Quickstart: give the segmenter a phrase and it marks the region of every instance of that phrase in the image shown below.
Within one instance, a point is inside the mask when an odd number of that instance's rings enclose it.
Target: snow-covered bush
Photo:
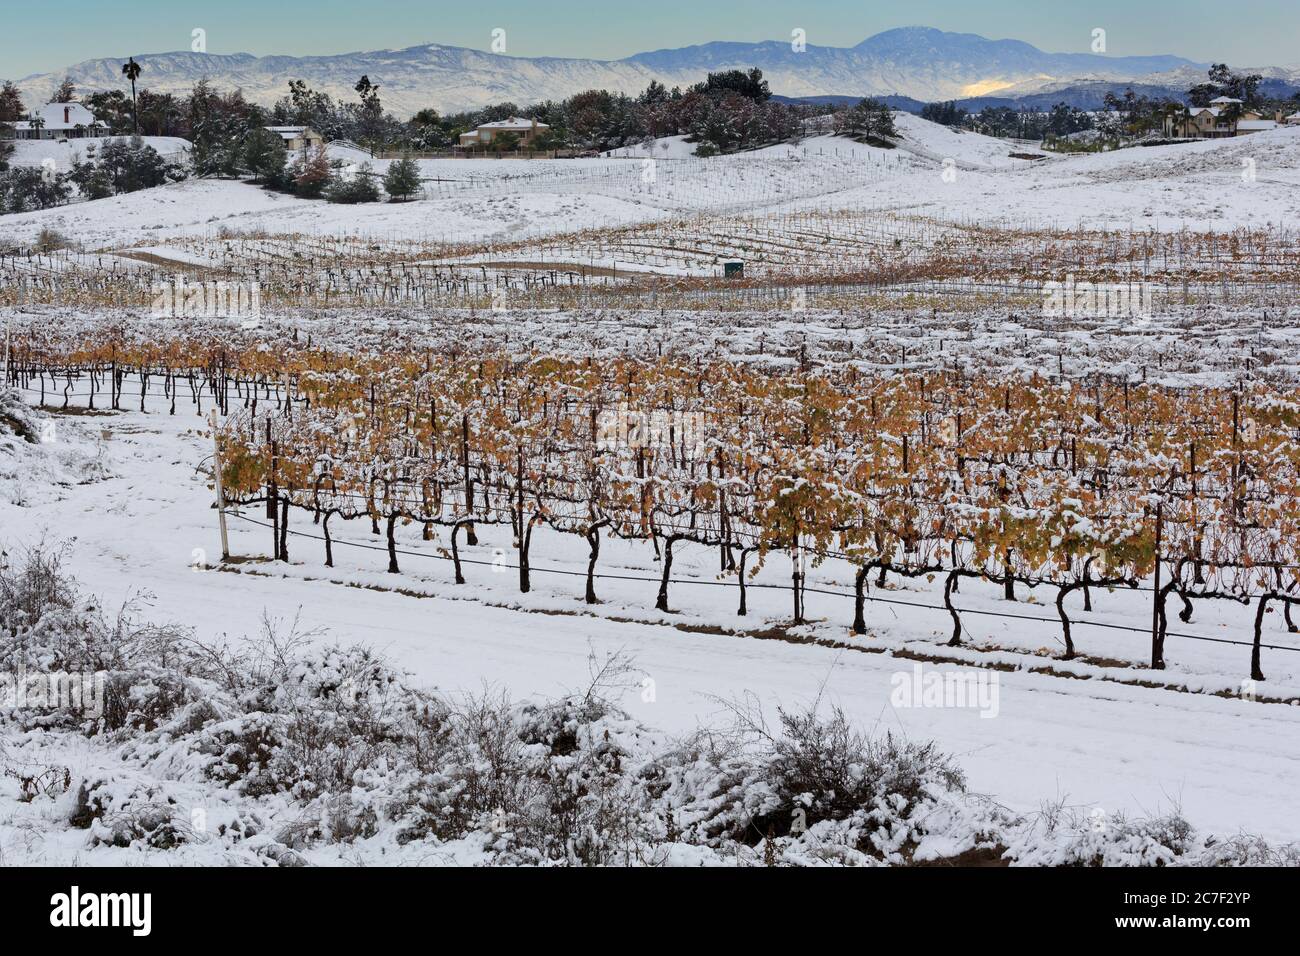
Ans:
[[[203,660],[194,654],[183,630],[140,622],[135,604],[126,604],[112,619],[104,614],[94,599],[83,596],[62,569],[62,551],[38,544],[9,556],[0,570],[0,669],[31,686],[52,674],[72,675],[103,692],[95,707],[22,707],[12,716],[26,724],[80,728],[91,733],[155,727],[186,701],[201,698],[207,689],[195,683]]]
[[[447,841],[479,833],[493,852],[521,863],[560,862],[600,865],[640,861],[657,835],[650,790],[640,769],[653,758],[652,739],[645,730],[605,702],[590,696],[573,696],[542,705],[530,703],[514,707],[505,697],[484,694],[455,705],[430,703],[420,716],[418,772],[406,782],[389,812],[400,821],[402,842],[431,837]]]
[[[41,671],[67,666],[100,667],[109,677],[104,713],[95,721],[76,711],[0,712],[0,789],[22,804],[51,800],[69,827],[87,831],[88,846],[185,853],[211,842],[233,861],[301,866],[317,853],[437,851],[468,862],[536,865],[947,865],[951,864],[1089,866],[1269,865],[1300,863],[1300,849],[1241,835],[1224,840],[1199,833],[1177,811],[1140,820],[1050,806],[1038,815],[1021,817],[968,790],[960,769],[932,743],[862,733],[837,709],[779,710],[779,725],[768,727],[758,706],[733,706],[734,725],[673,742],[641,726],[607,700],[609,666],[598,669],[587,692],[554,700],[516,703],[494,692],[454,700],[423,691],[365,647],[329,647],[268,620],[262,635],[239,650],[200,648],[178,630],[104,618],[62,571],[59,552],[37,546],[0,570],[0,665]],[[52,761],[46,748],[62,737],[79,742],[81,759]]]
[[[36,414],[22,399],[17,391],[0,388],[0,437],[14,436],[19,439],[33,445],[39,441],[39,422]]]
[[[908,742],[887,734],[880,738],[863,735],[837,707],[824,716],[815,705],[798,712],[779,710],[780,728],[771,730],[754,711],[737,709],[737,730],[727,734],[702,734],[669,765],[665,798],[686,838],[720,848],[729,843],[763,847],[770,860],[910,863],[925,839],[947,831],[933,822],[965,827],[966,840],[944,843],[955,854],[977,847],[996,848],[999,813],[991,804],[966,794],[963,774],[931,743]]]
[[[1010,836],[1008,854],[1017,865],[1105,867],[1130,866],[1226,866],[1300,864],[1300,847],[1294,844],[1274,848],[1261,838],[1240,834],[1223,840],[1197,831],[1177,807],[1155,815],[1133,818],[1121,812],[1108,813],[1099,808],[1085,810],[1065,806],[1062,801],[1045,806],[1041,812],[1020,821]]]
[[[168,796],[161,786],[142,784],[123,779],[97,777],[83,780],[75,790],[75,799],[67,821],[72,827],[90,830],[90,845],[130,846],[138,841],[142,845],[158,849],[168,849],[188,840],[189,827],[179,814],[175,799]]]

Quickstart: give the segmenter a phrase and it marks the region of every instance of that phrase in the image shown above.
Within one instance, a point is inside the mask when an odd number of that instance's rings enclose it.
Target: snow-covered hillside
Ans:
[[[898,112],[899,146],[888,151],[828,135],[704,161],[679,137],[615,151],[603,158],[563,160],[420,160],[424,198],[410,204],[343,206],[297,200],[233,181],[192,181],[106,200],[5,217],[6,234],[27,241],[49,225],[94,248],[217,232],[352,234],[452,241],[507,240],[626,225],[677,215],[798,210],[875,209],[915,214],[939,221],[999,223],[1020,226],[1229,230],[1241,226],[1280,225],[1300,218],[1300,128],[1287,128],[1236,139],[1059,157],[979,134],[960,132]],[[355,167],[366,161],[381,175],[388,163],[347,147],[330,147],[333,158]],[[51,149],[64,162],[76,146],[25,144],[21,162],[34,162]],[[648,157],[657,161],[651,175],[643,164]]]

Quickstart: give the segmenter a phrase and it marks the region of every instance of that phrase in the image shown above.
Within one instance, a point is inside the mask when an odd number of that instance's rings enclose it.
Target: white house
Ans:
[[[286,150],[290,152],[303,151],[322,147],[324,143],[324,137],[307,126],[267,126],[267,130],[279,136],[284,142]]]
[[[29,116],[29,120],[13,124],[16,139],[32,139],[57,140],[101,136],[107,134],[107,127],[96,119],[89,109],[79,103],[48,103]]]
[[[1172,115],[1165,118],[1164,127],[1165,135],[1181,138],[1220,138],[1240,136],[1275,129],[1279,124],[1278,119],[1267,119],[1257,111],[1245,109],[1242,99],[1220,96],[1213,99],[1207,107],[1188,107],[1185,116]]]
[[[541,123],[534,119],[512,117],[506,120],[498,121],[481,125],[472,131],[461,134],[459,138],[459,146],[463,148],[488,147],[499,134],[514,134],[518,137],[517,144],[522,147],[530,146],[542,130],[550,129],[548,124]]]

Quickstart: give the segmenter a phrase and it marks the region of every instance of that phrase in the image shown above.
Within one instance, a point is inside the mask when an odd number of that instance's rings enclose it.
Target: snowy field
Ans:
[[[937,744],[967,775],[964,796],[929,793],[935,822],[919,846],[877,854],[893,863],[1013,846],[1017,863],[1065,862],[1093,820],[1154,820],[1176,812],[1219,843],[1245,832],[1278,847],[1300,840],[1293,794],[1300,785],[1300,639],[1277,612],[1263,625],[1265,682],[1248,686],[1253,605],[1200,601],[1191,622],[1173,621],[1163,670],[1150,670],[1151,581],[1137,590],[1093,588],[1091,612],[1070,596],[1079,659],[1064,660],[1053,591],[1020,587],[1014,604],[992,582],[961,582],[965,645],[951,648],[943,579],[894,577],[867,602],[867,634],[852,633],[854,566],[832,557],[809,570],[805,624],[790,624],[790,563],[778,554],[752,579],[746,617],[737,616],[735,578],[719,576],[717,550],[684,543],[673,566],[669,611],[654,610],[661,566],[649,544],[609,536],[602,545],[597,605],[583,602],[587,542],[540,527],[535,535],[531,591],[519,593],[509,528],[482,527],[477,545],[460,544],[467,583],[454,584],[445,527],[427,541],[416,522],[399,529],[401,574],[390,574],[384,540],[363,520],[337,523],[328,568],[319,527],[295,513],[283,562],[275,560],[264,509],[234,509],[228,525],[232,563],[222,565],[211,475],[212,436],[186,395],[171,416],[153,378],[147,411],[134,410],[141,382],[125,379],[122,411],[87,410],[80,379],[67,411],[53,386],[41,410],[0,414],[0,544],[9,562],[38,541],[62,551],[64,569],[109,616],[132,601],[141,620],[184,628],[197,646],[240,648],[272,626],[297,629],[313,652],[358,644],[380,655],[416,689],[457,700],[488,690],[536,705],[585,691],[600,660],[623,662],[609,701],[627,715],[593,724],[638,755],[632,740],[681,741],[734,720],[738,706],[773,723],[799,707],[840,708],[862,732]],[[1300,128],[1231,140],[1069,157],[1017,158],[1035,151],[899,114],[900,148],[886,151],[827,136],[735,157],[698,160],[676,139],[591,160],[421,160],[426,197],[410,203],[339,206],[274,194],[237,181],[191,181],[106,200],[4,218],[4,239],[23,244],[54,228],[78,248],[60,257],[0,261],[0,275],[59,280],[134,268],[144,289],[156,270],[264,277],[307,245],[347,259],[359,277],[403,265],[482,269],[506,260],[711,280],[727,250],[764,239],[781,269],[814,271],[817,257],[848,261],[875,248],[925,261],[968,227],[1222,233],[1245,227],[1282,234],[1300,218]],[[1295,310],[1192,304],[1147,320],[1052,325],[997,309],[946,318],[933,309],[841,313],[457,312],[409,307],[321,308],[271,313],[260,335],[359,349],[455,347],[470,355],[498,348],[604,357],[676,354],[784,369],[810,360],[882,376],[929,365],[992,377],[1041,371],[1086,382],[1107,374],[1183,388],[1240,383],[1246,366],[1279,389],[1296,387]],[[175,724],[119,746],[48,727],[12,731],[0,743],[0,763],[23,771],[0,779],[0,863],[500,863],[491,828],[472,839],[409,841],[384,823],[340,838],[283,836],[322,810],[321,795],[282,791],[261,799],[199,775]],[[109,812],[89,829],[67,824],[84,782],[102,780],[109,803],[148,794],[184,817],[259,823],[247,840],[204,831],[168,848],[116,838]],[[104,328],[147,329],[144,299],[95,306],[18,305],[0,317],[92,340]],[[994,681],[980,706],[913,706],[897,689],[932,674]],[[655,862],[726,864],[726,851],[681,846]],[[27,800],[25,785],[55,767],[68,782]],[[360,806],[396,785],[359,778],[351,799]],[[790,862],[826,861],[797,840],[784,849]],[[254,353],[256,340],[228,327],[212,333]],[[35,407],[41,398],[30,382],[6,402]],[[1106,862],[1152,862],[1131,845]],[[1049,825],[1062,812],[1075,820],[1069,839]],[[611,229],[604,255],[582,242]]]

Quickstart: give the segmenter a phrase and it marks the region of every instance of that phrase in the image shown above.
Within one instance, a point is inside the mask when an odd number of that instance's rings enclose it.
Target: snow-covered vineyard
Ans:
[[[886,151],[829,136],[741,157],[683,158],[672,140],[599,158],[556,161],[421,160],[421,201],[339,211],[230,182],[196,181],[6,219],[0,271],[7,372],[0,412],[0,657],[30,697],[5,709],[0,761],[0,860],[6,863],[821,865],[1263,865],[1300,860],[1293,794],[1300,778],[1300,236],[1294,229],[1300,129],[1193,145],[1026,159],[1004,142],[900,116],[901,148]],[[95,708],[37,699],[70,675],[85,677]],[[1238,176],[1248,152],[1259,178]]]

